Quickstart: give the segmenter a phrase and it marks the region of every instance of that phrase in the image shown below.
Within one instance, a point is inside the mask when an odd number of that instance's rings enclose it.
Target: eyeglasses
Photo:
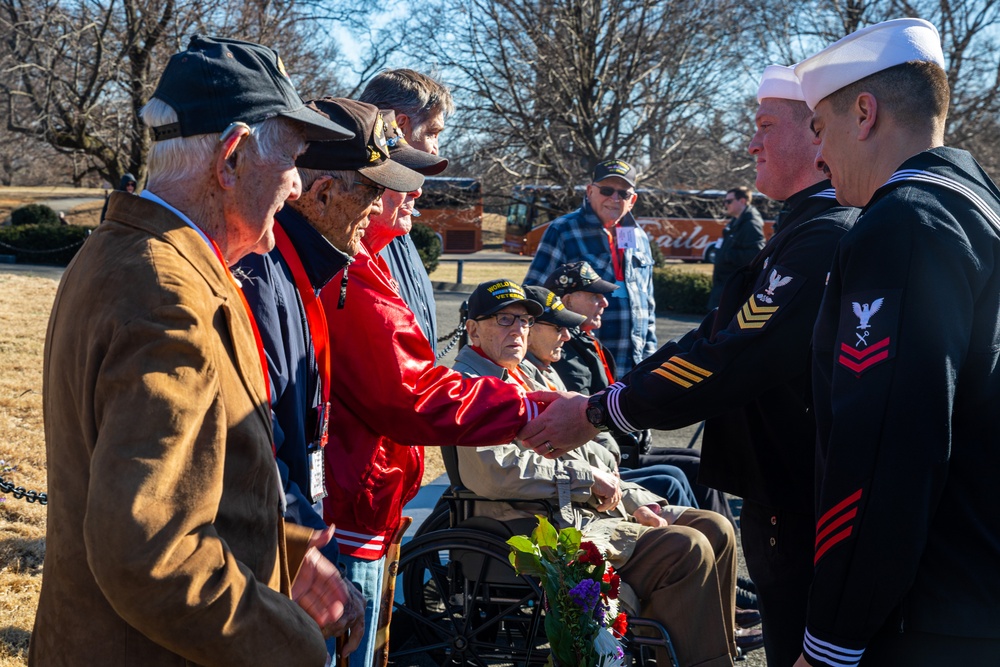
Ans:
[[[504,327],[511,327],[517,320],[522,328],[531,328],[535,323],[535,317],[528,315],[517,315],[510,313],[499,313],[478,318],[477,321],[481,321],[490,317],[494,318],[499,326]]]
[[[724,204],[729,204],[734,202],[737,200],[734,198],[726,198],[723,200]]]
[[[352,185],[359,185],[364,187],[375,192],[371,200],[373,202],[379,199],[385,191],[386,187],[370,182],[366,182],[355,180]]]
[[[635,193],[634,191],[625,189],[618,189],[608,186],[599,186],[597,189],[601,196],[606,197],[610,197],[617,193],[622,200],[632,197]]]
[[[551,327],[557,330],[560,335],[564,333],[564,332],[569,333],[569,328],[564,326],[560,326],[552,323],[538,321],[537,324],[541,324],[545,326]]]

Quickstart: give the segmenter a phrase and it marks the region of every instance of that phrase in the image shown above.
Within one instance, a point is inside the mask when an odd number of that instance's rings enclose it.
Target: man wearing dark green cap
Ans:
[[[93,233],[66,272],[53,308],[45,352],[45,428],[49,485],[55,490],[48,504],[45,575],[28,658],[31,665],[296,665],[321,667],[327,660],[324,633],[339,620],[338,600],[343,594],[334,566],[318,553],[314,531],[283,523],[281,486],[274,459],[266,370],[254,320],[228,267],[247,254],[271,250],[273,215],[302,189],[293,163],[308,139],[343,139],[353,134],[306,107],[297,96],[276,53],[262,45],[196,36],[169,64],[142,117],[154,136],[147,187],[141,196],[112,192],[105,222]]]

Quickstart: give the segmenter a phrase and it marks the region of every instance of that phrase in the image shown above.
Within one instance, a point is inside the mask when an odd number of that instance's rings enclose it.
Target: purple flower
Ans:
[[[606,616],[608,609],[606,605],[602,603],[598,603],[595,609],[594,617],[597,622],[602,626],[604,626]]]
[[[568,593],[572,601],[582,608],[584,613],[589,613],[594,609],[598,602],[600,597],[600,583],[590,579],[585,579],[571,589]]]

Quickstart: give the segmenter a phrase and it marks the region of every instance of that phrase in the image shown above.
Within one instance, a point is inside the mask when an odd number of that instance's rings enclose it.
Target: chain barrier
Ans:
[[[450,353],[450,352],[458,342],[464,332],[464,322],[462,323],[452,332],[444,336],[437,339],[437,342],[442,342],[449,341],[446,347],[436,354],[436,359],[439,361]]]
[[[32,490],[27,490],[22,486],[15,486],[0,476],[0,492],[11,495],[16,499],[23,499],[30,503],[38,502],[42,505],[47,505],[47,493],[43,492],[40,493]]]
[[[84,243],[85,239],[60,248],[45,250],[22,249],[0,242],[0,247],[6,248],[18,252],[32,254],[44,254],[61,252],[72,248],[81,246]]]

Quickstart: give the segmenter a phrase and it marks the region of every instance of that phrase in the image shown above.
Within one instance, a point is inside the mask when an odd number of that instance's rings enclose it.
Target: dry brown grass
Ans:
[[[0,457],[10,469],[1,474],[8,482],[34,490],[47,490],[42,415],[42,354],[46,324],[57,285],[59,271],[40,271],[38,275],[31,275],[20,267],[0,266],[0,372]],[[32,627],[42,578],[42,561],[44,557],[45,507],[0,494],[0,619],[0,667],[22,666],[26,664],[28,638]]]

